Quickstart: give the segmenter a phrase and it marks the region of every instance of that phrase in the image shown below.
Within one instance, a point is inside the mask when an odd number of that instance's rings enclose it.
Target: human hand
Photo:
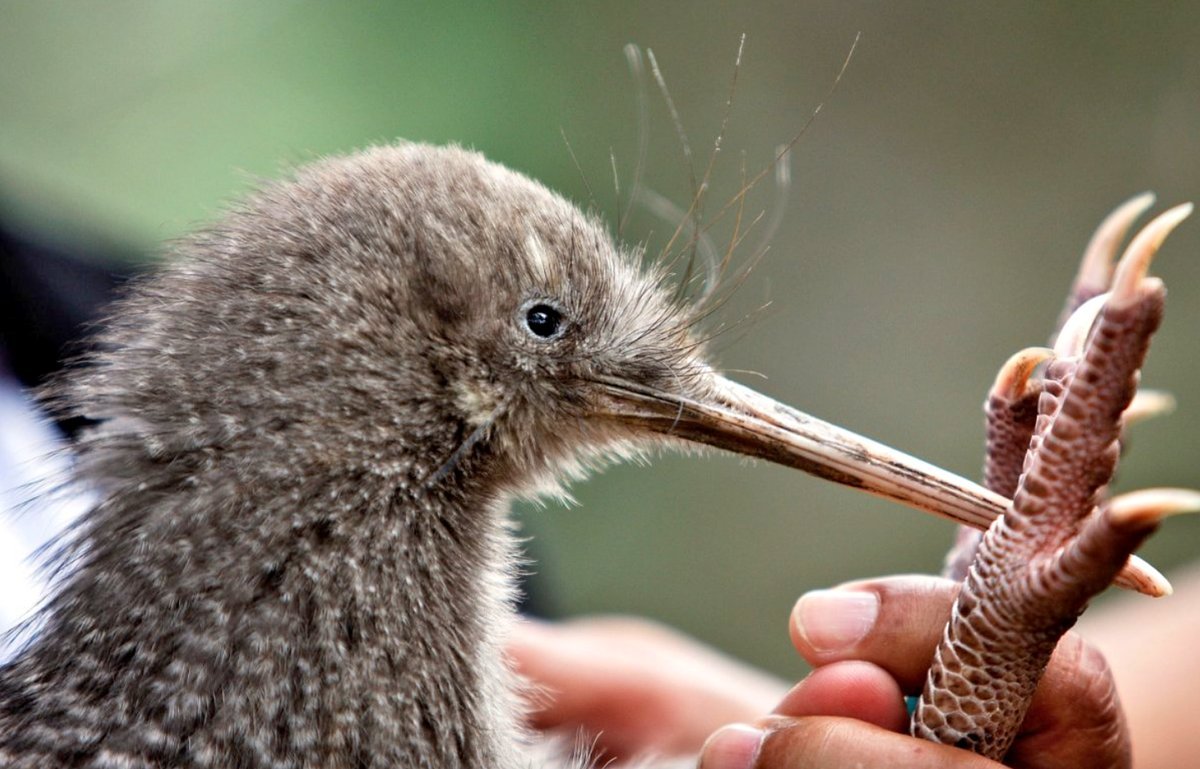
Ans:
[[[897,577],[852,583],[831,591],[816,591],[800,598],[790,620],[793,643],[815,670],[788,693],[772,716],[747,726],[729,726],[713,735],[702,750],[700,769],[750,769],[885,766],[901,769],[997,769],[1002,765],[965,751],[908,737],[903,695],[920,693],[926,671],[947,620],[958,585],[931,577]],[[1033,700],[1020,733],[1005,762],[1022,769],[1064,769],[1068,767],[1129,767],[1130,741],[1112,677],[1104,657],[1075,634],[1067,634],[1060,643]]]
[[[519,672],[535,686],[531,726],[542,731],[561,732],[572,738],[581,733],[594,741],[595,758],[621,761],[648,756],[665,757],[695,755],[712,732],[724,724],[760,718],[788,692],[786,684],[662,625],[636,618],[604,617],[553,623],[524,620],[517,624],[508,651]]]

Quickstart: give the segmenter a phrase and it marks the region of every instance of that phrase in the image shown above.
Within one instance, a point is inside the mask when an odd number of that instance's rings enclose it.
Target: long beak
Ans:
[[[704,395],[688,395],[663,391],[616,378],[601,379],[607,395],[604,411],[608,417],[635,428],[698,443],[784,465],[979,529],[985,529],[1009,506],[1009,500],[973,482],[877,442],[808,415],[714,373],[696,390]],[[1116,583],[1149,594],[1161,594],[1165,579],[1141,559],[1132,559]]]

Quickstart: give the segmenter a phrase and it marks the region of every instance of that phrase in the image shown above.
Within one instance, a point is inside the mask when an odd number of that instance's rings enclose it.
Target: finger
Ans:
[[[783,683],[733,660],[681,634],[645,620],[609,617],[550,623],[526,621],[516,624],[507,651],[518,672],[531,682],[529,725],[539,730],[581,730],[596,737],[596,749],[619,759],[648,752],[663,755],[694,754],[706,737],[723,724],[757,718],[778,702],[787,690]]]
[[[797,717],[822,715],[855,718],[895,732],[907,732],[909,718],[902,693],[895,681],[886,671],[871,663],[854,661],[845,661],[818,668],[798,684],[787,694],[774,711],[778,715]]]
[[[948,580],[925,576],[904,576],[849,583],[830,590],[813,591],[802,596],[793,610],[790,620],[790,630],[793,643],[807,661],[815,667],[838,661],[853,659],[872,662],[889,672],[906,692],[919,689],[948,619],[959,585]]]
[[[1131,746],[1126,719],[1117,695],[1115,680],[1103,655],[1076,634],[1070,633],[1061,639],[1033,698],[1016,743],[1005,759],[1017,766],[1043,767],[1050,768],[1088,766],[1128,767],[1132,764]]]
[[[527,620],[515,625],[507,651],[516,669],[528,683],[525,691],[529,706],[526,716],[528,725],[537,730],[576,734],[593,742],[592,749],[596,756],[621,760],[649,751],[670,755],[686,751],[687,745],[664,744],[660,735],[647,728],[644,713],[670,712],[664,689],[646,685],[638,670],[626,664],[619,647],[599,645],[585,634],[579,635],[560,625]],[[704,738],[701,734],[696,736],[692,748]],[[631,692],[636,692],[635,702],[631,703]]]
[[[958,585],[938,578],[910,576],[855,582],[828,591],[815,591],[801,598],[791,617],[791,634],[796,647],[811,664],[821,667],[848,660],[868,661],[888,672],[908,695],[920,691],[928,667],[947,620]],[[1112,677],[1103,656],[1087,645],[1077,634],[1069,633],[1061,640],[1032,700],[1016,746],[1008,758],[1016,765],[1029,767],[1128,766],[1129,739]]]
[[[660,689],[665,692],[683,690],[678,696],[704,697],[706,702],[727,701],[733,717],[738,711],[755,717],[769,710],[787,690],[785,683],[663,625],[638,618],[607,616],[582,618],[560,623],[549,623],[526,620],[517,624],[510,639],[509,654],[521,674],[554,690],[567,689],[582,690],[584,701],[577,704],[585,708],[601,699],[596,692],[626,692],[632,690]]]
[[[527,694],[531,708],[527,715],[535,729],[548,729],[571,721],[584,705],[574,697],[579,689],[562,685],[570,675],[589,676],[592,667],[583,664],[586,660],[578,648],[559,639],[553,628],[538,621],[521,621],[514,628],[507,647],[507,654],[517,671],[532,684]]]
[[[848,769],[866,767],[888,767],[892,769],[1002,769],[1001,765],[972,753],[910,737],[852,719],[832,717],[809,717],[800,719],[776,718],[761,722],[754,727],[735,725],[721,730],[712,736],[703,748],[698,769]]]

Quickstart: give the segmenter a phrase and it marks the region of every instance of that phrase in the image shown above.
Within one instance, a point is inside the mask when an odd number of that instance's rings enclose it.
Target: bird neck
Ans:
[[[78,734],[114,734],[114,746],[98,746],[147,761],[163,755],[210,754],[224,765],[351,766],[509,766],[519,735],[514,687],[501,653],[510,607],[513,548],[501,500],[479,490],[427,490],[409,495],[368,477],[270,487],[268,494],[246,497],[235,483],[177,493],[157,487],[113,495],[93,512],[81,564],[51,605],[47,625],[39,641],[0,677],[0,734],[18,702],[26,709],[25,720],[65,719],[64,700],[91,719]]]

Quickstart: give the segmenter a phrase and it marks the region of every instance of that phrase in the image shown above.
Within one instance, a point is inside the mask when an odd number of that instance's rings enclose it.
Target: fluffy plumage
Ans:
[[[509,497],[546,488],[635,436],[627,426],[593,417],[600,378],[617,373],[651,385],[689,381],[702,366],[687,335],[688,313],[589,217],[536,183],[460,149],[404,144],[317,163],[261,191],[215,226],[179,245],[171,263],[121,300],[89,353],[48,390],[54,408],[98,422],[79,444],[78,474],[101,498],[67,544],[68,575],[45,611],[45,627],[0,674],[0,764],[15,769],[173,767],[525,767],[515,683],[500,657],[512,594],[513,543],[504,520]],[[563,326],[551,340],[530,332],[526,315],[538,303],[560,312]]]

